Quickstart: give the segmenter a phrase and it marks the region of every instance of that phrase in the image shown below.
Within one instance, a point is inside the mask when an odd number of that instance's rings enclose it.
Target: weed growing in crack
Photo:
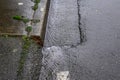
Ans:
[[[38,19],[34,19],[34,17],[35,13],[38,8],[38,6],[40,2],[40,0],[32,0],[30,1],[34,2],[34,6],[32,6],[32,10],[34,10],[34,12],[32,16],[32,19],[28,18],[24,16],[19,15],[13,16],[13,19],[19,21],[23,22],[25,25],[25,31],[27,32],[27,36],[30,37],[30,32],[32,31],[33,23],[37,23],[41,21]]]
[[[17,77],[20,78],[22,74],[23,70],[27,55],[29,53],[29,49],[31,45],[32,41],[31,38],[31,34],[30,34],[32,31],[33,27],[33,23],[37,23],[41,21],[38,19],[34,19],[34,17],[35,13],[38,8],[38,6],[40,2],[40,0],[31,0],[34,4],[35,5],[31,7],[34,12],[32,16],[32,19],[28,18],[24,16],[18,15],[13,16],[13,19],[24,23],[25,25],[25,30],[27,34],[22,37],[23,43],[21,55],[19,62],[17,73]]]
[[[33,41],[29,40],[31,39],[26,36],[23,36],[22,39],[23,39],[23,43],[21,55],[19,62],[19,64],[17,72],[17,77],[20,78],[22,74],[24,66],[24,64],[26,60],[27,54],[29,53],[29,49],[32,42]]]

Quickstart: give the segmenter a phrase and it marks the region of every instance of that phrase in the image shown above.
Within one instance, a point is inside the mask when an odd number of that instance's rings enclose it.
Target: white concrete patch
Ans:
[[[41,8],[40,11],[44,11],[44,8]]]
[[[12,53],[13,51],[14,53],[18,51],[18,49],[13,49]]]
[[[18,5],[23,5],[23,3],[21,2],[19,2]]]
[[[69,74],[69,71],[62,71],[58,73],[57,74],[57,80],[69,80],[69,76],[68,78]]]

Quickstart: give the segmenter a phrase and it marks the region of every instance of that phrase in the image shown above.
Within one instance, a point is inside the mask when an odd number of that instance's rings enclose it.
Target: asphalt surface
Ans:
[[[19,38],[8,38],[0,37],[0,80],[12,80],[16,79],[17,72],[17,68],[19,63],[18,62],[20,58],[21,46],[21,39]]]
[[[43,49],[43,63],[42,61],[43,66],[41,72],[39,80],[119,80],[120,78],[120,21],[120,10],[119,12],[120,4],[119,6],[120,1],[118,0],[68,0],[51,0],[51,4],[49,16],[48,20],[46,36],[45,41],[45,46]],[[68,75],[65,74],[68,73]]]
[[[110,1],[104,0],[51,0],[50,10],[48,20],[45,38],[44,46],[41,53],[41,49],[39,49],[34,45],[33,45],[25,63],[24,72],[23,71],[23,76],[25,80],[37,80],[39,75],[40,73],[39,80],[95,80],[119,80],[120,78],[120,44],[120,27],[119,29],[120,23],[119,24],[120,18],[120,10],[119,12],[120,4],[119,6],[120,1],[118,0],[108,0]],[[14,80],[16,77],[17,70],[19,58],[20,58],[21,47],[22,42],[20,38],[15,38],[7,37],[9,38],[1,37],[0,38],[0,80]],[[0,3],[9,5],[11,1],[9,0],[8,1],[0,1]],[[14,9],[16,9],[14,5],[12,5],[11,8],[8,5],[7,8]],[[3,13],[4,12],[11,16],[12,15],[5,11],[8,11],[3,9]],[[27,12],[28,14],[32,14],[28,12],[24,8],[22,12]],[[5,5],[0,5],[1,8],[5,8],[7,6]],[[2,19],[7,14],[1,14]],[[18,5],[16,1],[12,2],[16,5]],[[41,57],[42,59],[42,68],[41,67]],[[27,7],[30,7],[29,3]],[[11,11],[14,13],[14,10]],[[6,22],[9,24],[9,21]],[[3,21],[2,24],[4,20],[0,20]],[[43,59],[42,56],[43,53]]]
[[[21,66],[20,65],[19,61],[21,58],[22,47],[23,41],[20,37],[0,37],[0,80],[38,80],[39,78],[39,77],[41,66],[42,53],[41,50],[43,48],[39,48],[37,47],[39,46],[34,43],[32,43],[28,53],[25,60],[22,73],[21,73],[22,75],[17,76],[18,72],[17,72],[19,68],[17,68]]]
[[[77,7],[76,0],[70,1],[69,2],[66,0],[57,1],[57,0],[56,1],[52,0],[50,4],[51,5],[50,7],[49,14],[48,25],[46,31],[45,45],[44,46],[60,45],[70,45],[80,43],[80,37],[79,30],[78,25],[79,27],[78,21],[77,10],[79,10],[75,7]],[[67,2],[67,6],[66,4]],[[68,5],[69,4],[71,5]]]

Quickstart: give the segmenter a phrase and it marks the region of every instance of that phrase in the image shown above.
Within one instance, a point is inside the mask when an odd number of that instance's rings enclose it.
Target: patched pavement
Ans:
[[[120,1],[118,0],[108,0],[110,1],[104,0],[74,0],[51,0],[51,3],[49,16],[48,20],[46,36],[43,51],[43,63],[42,61],[43,66],[41,70],[41,72],[39,80],[60,80],[61,76],[63,77],[62,80],[119,80],[120,78],[120,49],[120,22],[119,24],[120,18],[120,10],[119,12],[120,4],[119,6]],[[68,75],[65,75],[66,71]],[[64,78],[67,77],[67,79]]]
[[[120,18],[120,13],[119,8],[120,10],[119,0],[108,0],[110,1],[104,0],[70,0],[51,0],[50,10],[47,25],[44,46],[41,53],[41,48],[39,49],[34,44],[31,48],[31,50],[27,58],[26,63],[24,69],[23,76],[25,80],[38,80],[38,76],[39,76],[39,80],[61,80],[59,79],[68,80],[119,80],[120,78],[120,48],[120,27],[119,29],[120,23],[119,24]],[[0,79],[3,80],[14,80],[16,77],[17,70],[19,58],[20,58],[21,46],[21,42],[22,42],[20,38],[13,38],[9,37],[5,38],[6,37],[0,37]],[[42,66],[41,63],[41,57],[42,59]]]

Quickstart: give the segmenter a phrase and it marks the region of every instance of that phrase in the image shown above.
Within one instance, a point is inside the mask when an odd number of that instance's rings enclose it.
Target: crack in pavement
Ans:
[[[80,34],[80,44],[81,44],[86,41],[86,37],[84,28],[80,25],[83,25],[81,24],[81,20],[80,7],[80,2],[79,4],[80,0],[77,0],[77,4],[78,14],[78,26]]]

